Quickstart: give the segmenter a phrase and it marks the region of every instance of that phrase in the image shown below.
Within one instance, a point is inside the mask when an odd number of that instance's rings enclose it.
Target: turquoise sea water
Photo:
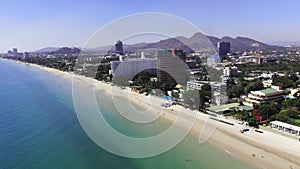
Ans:
[[[72,100],[71,85],[71,81],[34,67],[7,60],[0,60],[0,165],[0,169],[22,168],[27,169],[118,169],[152,169],[156,168],[163,169],[248,169],[256,167],[241,161],[208,143],[202,144],[198,144],[197,139],[190,135],[174,148],[167,152],[155,157],[140,159],[134,159],[116,156],[98,147],[94,142],[90,140],[81,127],[75,113]],[[151,128],[136,127],[135,124],[130,123],[117,116],[116,111],[108,106],[104,112],[107,119],[115,128],[131,135],[142,136],[146,136],[145,132],[152,134],[167,128],[170,124],[164,122],[158,121],[152,124]]]

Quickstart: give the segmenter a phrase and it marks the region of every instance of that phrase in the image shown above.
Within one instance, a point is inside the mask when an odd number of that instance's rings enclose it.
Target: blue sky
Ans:
[[[21,51],[30,51],[49,46],[83,46],[84,44],[93,33],[106,24],[114,20],[127,15],[142,12],[160,12],[169,13],[185,19],[197,26],[203,33],[219,37],[226,36],[245,36],[265,42],[282,41],[300,41],[300,0],[294,0],[208,0],[174,1],[154,0],[150,1],[136,0],[123,0],[109,1],[93,0],[87,1],[65,0],[41,0],[37,1],[29,0],[0,1],[1,10],[0,19],[1,24],[0,29],[0,53],[5,52],[9,49],[16,47]]]

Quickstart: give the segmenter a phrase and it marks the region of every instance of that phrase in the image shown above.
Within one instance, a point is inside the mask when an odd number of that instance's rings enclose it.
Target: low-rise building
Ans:
[[[225,95],[227,95],[227,84],[222,82],[211,82],[211,89],[213,93],[219,93]]]
[[[290,96],[299,96],[300,94],[300,88],[295,88],[297,89],[290,89]]]
[[[209,56],[207,59],[207,66],[211,67],[221,63],[221,60],[219,56]]]
[[[239,75],[239,71],[237,67],[235,66],[231,67],[225,67],[223,71],[224,76],[229,76],[227,77],[234,76],[238,76]]]
[[[257,91],[252,91],[247,95],[249,96],[245,97],[244,102],[243,100],[244,105],[250,106],[254,106],[254,104],[257,104],[268,103],[281,101],[285,98],[283,98],[284,92],[281,90],[277,90],[272,88],[268,88],[263,90]]]
[[[191,80],[193,81],[188,81],[187,84],[187,91],[192,90],[201,90],[201,89],[204,84],[203,82],[199,81]]]
[[[268,88],[272,86],[273,82],[273,80],[271,79],[267,79],[269,80],[263,80],[262,83],[264,87]]]
[[[286,123],[278,121],[274,121],[270,122],[271,124],[271,128],[278,129],[278,130],[282,130],[283,132],[287,132],[291,134],[296,134],[294,135],[300,136],[300,127]]]
[[[229,103],[228,102],[228,96],[220,93],[214,93],[213,97],[212,98],[212,104],[221,105]]]

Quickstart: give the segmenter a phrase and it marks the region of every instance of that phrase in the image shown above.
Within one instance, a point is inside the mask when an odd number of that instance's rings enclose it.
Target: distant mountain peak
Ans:
[[[45,53],[54,51],[60,48],[57,47],[47,47],[40,49],[35,51],[35,52],[40,53]]]
[[[79,54],[81,51],[81,49],[74,47],[69,48],[71,47],[62,47],[54,51],[48,53],[51,54]]]

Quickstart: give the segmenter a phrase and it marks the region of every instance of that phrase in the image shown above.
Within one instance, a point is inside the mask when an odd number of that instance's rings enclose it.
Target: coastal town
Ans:
[[[179,125],[178,130],[191,128],[187,131],[194,138],[198,138],[198,145],[208,142],[213,144],[231,156],[240,158],[260,168],[299,168],[299,136],[300,132],[299,119],[300,95],[299,76],[299,47],[271,47],[267,50],[260,50],[256,47],[239,51],[230,42],[221,40],[215,44],[213,48],[202,50],[192,50],[188,47],[174,44],[174,46],[181,46],[181,48],[147,49],[147,48],[131,50],[124,47],[123,41],[118,41],[106,51],[98,51],[65,47],[56,49],[52,51],[27,52],[19,53],[16,48],[1,55],[2,58],[15,60],[30,67],[36,67],[47,72],[54,73],[72,81],[73,91],[81,93],[79,98],[73,97],[74,106],[82,103],[82,88],[87,94],[94,91],[102,92],[97,100],[101,102],[114,102],[106,105],[114,104],[118,112],[110,111],[116,113],[131,122],[140,118],[145,120],[158,119],[164,123],[168,122]],[[87,95],[84,102],[93,103],[92,95]],[[82,114],[77,117],[86,116],[86,108],[84,108]],[[102,130],[104,123],[98,123],[103,126],[93,127]],[[57,89],[65,88],[62,84],[58,84]],[[115,105],[121,97],[122,104]],[[144,110],[150,110],[145,115]],[[186,162],[191,160],[185,158]],[[251,44],[255,46],[260,44]]]
[[[141,1],[119,0],[108,1],[102,0],[71,1],[65,0],[21,1],[1,1],[0,92],[0,169],[176,169],[300,169],[300,41],[299,32],[300,0],[281,1],[277,0],[225,1],[220,0],[198,1]]]
[[[32,63],[93,78],[104,83],[108,83],[123,88],[127,87],[142,95],[153,95],[167,100],[160,106],[169,107],[180,105],[186,108],[214,116],[229,117],[239,121],[249,127],[241,128],[241,133],[247,132],[251,126],[257,128],[257,132],[264,132],[260,128],[296,138],[300,136],[300,88],[299,47],[288,47],[283,50],[240,50],[231,50],[231,43],[223,41],[218,42],[215,53],[199,51],[188,51],[183,49],[151,50],[144,49],[133,52],[125,52],[122,41],[117,41],[115,45],[107,52],[84,51],[77,48],[61,48],[51,52],[27,52],[21,53],[15,48],[0,56],[4,58],[17,60],[28,63]]]

